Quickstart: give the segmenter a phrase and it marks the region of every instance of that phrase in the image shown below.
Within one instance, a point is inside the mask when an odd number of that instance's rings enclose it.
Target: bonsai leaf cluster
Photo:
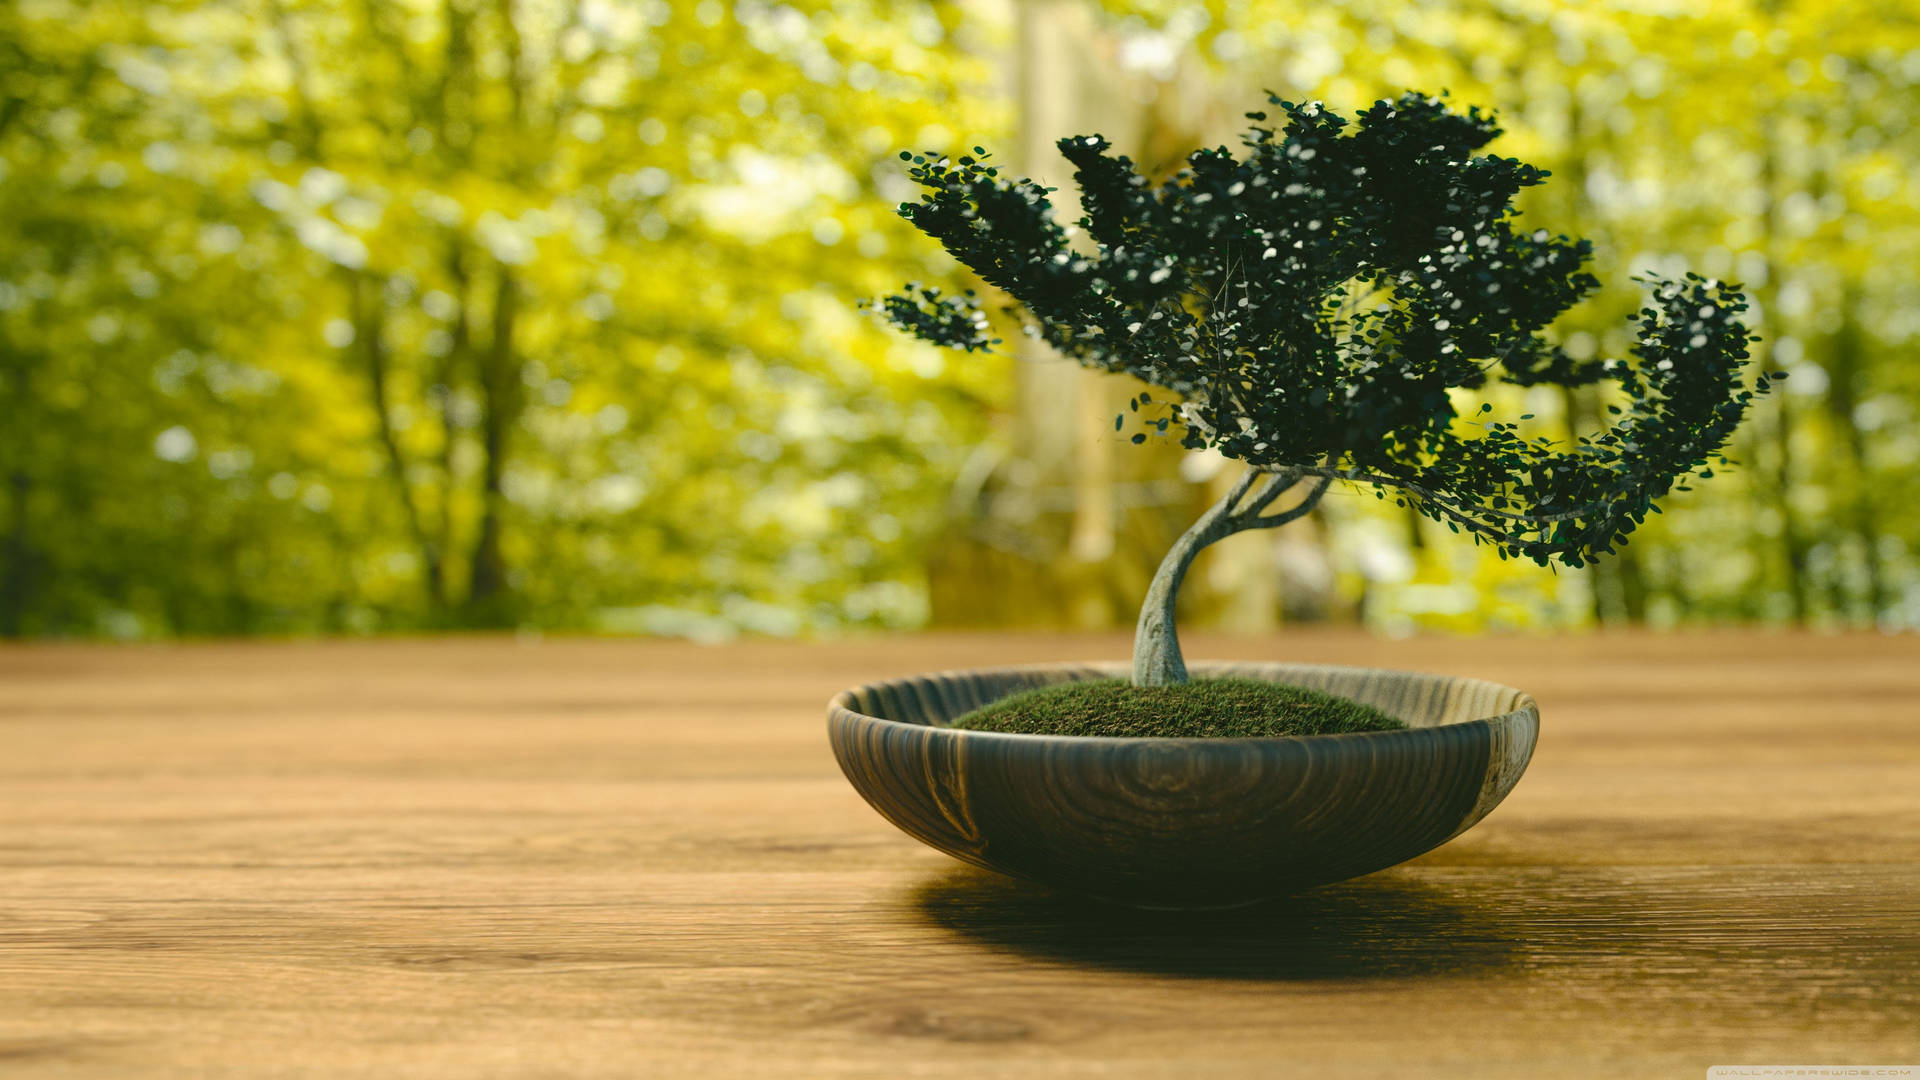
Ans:
[[[1615,548],[1688,474],[1706,475],[1767,378],[1746,386],[1746,300],[1736,287],[1698,277],[1642,279],[1650,294],[1630,360],[1576,360],[1545,333],[1554,319],[1599,285],[1588,269],[1590,243],[1521,224],[1511,200],[1549,174],[1514,159],[1477,154],[1500,130],[1481,110],[1452,111],[1441,98],[1410,93],[1365,109],[1352,124],[1318,104],[1273,100],[1283,119],[1277,130],[1257,111],[1238,155],[1225,147],[1196,150],[1177,174],[1156,185],[1098,135],[1064,138],[1056,145],[1074,167],[1084,213],[1073,230],[1056,221],[1048,187],[1005,177],[985,156],[904,155],[925,195],[898,212],[1006,297],[1031,334],[1086,366],[1130,374],[1168,393],[1134,398],[1135,442],[1166,435],[1248,464],[1242,483],[1190,531],[1163,565],[1171,662],[1145,678],[1136,652],[1136,681],[1185,680],[1171,628],[1171,594],[1198,547],[1242,529],[1268,527],[1304,513],[1334,479],[1364,482],[1508,556],[1579,566]],[[1526,435],[1485,406],[1462,416],[1450,391],[1506,384],[1576,386],[1605,379],[1618,383],[1611,427],[1568,444]],[[974,351],[997,345],[977,296],[912,285],[881,303],[890,322],[927,341]],[[1266,514],[1280,493],[1311,479],[1306,501],[1283,514]]]

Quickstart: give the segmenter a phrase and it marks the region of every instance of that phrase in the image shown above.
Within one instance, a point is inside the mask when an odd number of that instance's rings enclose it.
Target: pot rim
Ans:
[[[1064,669],[1101,671],[1104,677],[1124,677],[1131,672],[1131,661],[1094,661],[1062,661],[935,670],[871,681],[839,691],[828,703],[830,714],[844,713],[866,721],[949,733],[954,737],[1024,740],[1056,740],[1117,745],[1151,743],[1200,746],[1271,743],[1334,739],[1391,741],[1417,737],[1440,728],[1509,721],[1526,715],[1538,722],[1539,706],[1531,694],[1509,685],[1475,677],[1403,669],[1279,661],[1203,660],[1187,665],[1194,675],[1204,675],[1211,670],[1264,666],[1471,681],[1518,694],[1517,707],[1505,713],[1419,726],[1410,724],[1402,729],[1285,736],[1119,736],[1065,735],[974,730],[892,719],[861,711],[854,703],[854,694],[870,688],[917,679],[974,677],[1006,673],[1056,671]]]

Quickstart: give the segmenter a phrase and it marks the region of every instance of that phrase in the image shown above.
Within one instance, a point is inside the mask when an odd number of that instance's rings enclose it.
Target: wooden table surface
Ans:
[[[1743,634],[1387,642],[1348,635],[1298,634],[1270,640],[1193,639],[1190,656],[1362,663],[1489,677],[1531,690],[1543,706],[1542,737],[1530,771],[1502,808],[1458,840],[1406,866],[1241,913],[1166,917],[1096,909],[964,867],[894,831],[841,778],[824,741],[824,701],[845,684],[935,668],[1125,655],[1121,637],[926,636],[817,645],[483,639],[134,647],[32,646],[0,649],[0,1075],[15,1077],[1093,1077],[1692,1078],[1716,1064],[1920,1064],[1920,638]]]

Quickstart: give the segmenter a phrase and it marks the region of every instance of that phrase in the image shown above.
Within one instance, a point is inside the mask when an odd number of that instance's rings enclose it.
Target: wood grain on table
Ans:
[[[1541,742],[1528,775],[1494,815],[1457,840],[1403,867],[1238,913],[1160,917],[1092,908],[958,864],[897,833],[839,775],[824,739],[824,701],[845,685],[930,669],[1125,656],[1122,636],[946,635],[816,644],[467,639],[146,647],[34,646],[0,648],[0,1076],[1123,1077],[1703,1078],[1711,1064],[1920,1064],[1920,638],[1729,633],[1679,636],[1376,640],[1343,633],[1190,641],[1190,656],[1385,665],[1484,677],[1529,690],[1542,704]]]

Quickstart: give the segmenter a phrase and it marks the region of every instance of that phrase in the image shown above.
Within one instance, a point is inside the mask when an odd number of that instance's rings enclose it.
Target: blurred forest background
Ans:
[[[1191,148],[1231,141],[1268,90],[1349,110],[1413,87],[1498,109],[1509,132],[1490,149],[1554,171],[1524,202],[1529,219],[1595,240],[1604,292],[1558,324],[1575,354],[1623,352],[1640,269],[1696,270],[1750,287],[1763,366],[1792,373],[1739,436],[1741,467],[1674,498],[1619,556],[1581,572],[1509,564],[1360,490],[1335,491],[1308,522],[1232,540],[1204,556],[1187,591],[1191,623],[1255,630],[1304,619],[1356,622],[1391,631],[1753,621],[1914,628],[1920,611],[1920,3],[1789,0],[1220,0],[1207,4],[1064,0],[13,0],[0,6],[0,635],[141,637],[513,627],[722,636],[931,625],[1128,625],[1164,547],[1232,476],[1220,460],[1122,443],[1111,422],[1134,387],[1029,350],[1005,357],[946,355],[893,335],[853,306],[910,278],[957,281],[952,263],[891,213],[915,193],[895,152],[988,146],[1017,168],[1072,190],[1050,146],[1056,136],[1100,131],[1145,165],[1170,172]],[[1579,431],[1598,426],[1607,402],[1595,393],[1504,389],[1494,399]]]

